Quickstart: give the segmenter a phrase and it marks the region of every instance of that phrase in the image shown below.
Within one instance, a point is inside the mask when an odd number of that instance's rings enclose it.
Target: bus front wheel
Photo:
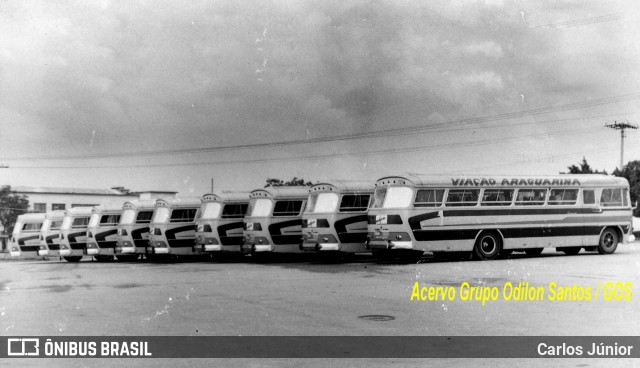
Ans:
[[[474,248],[474,252],[477,258],[484,260],[489,260],[497,258],[500,253],[502,245],[500,237],[496,234],[492,232],[485,232],[480,235],[477,240]]]
[[[618,235],[615,230],[610,228],[606,228],[601,234],[598,246],[598,252],[601,254],[610,254],[614,253],[617,247],[618,243]]]

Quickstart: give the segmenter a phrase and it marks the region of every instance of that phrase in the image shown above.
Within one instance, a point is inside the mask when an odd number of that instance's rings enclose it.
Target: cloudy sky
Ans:
[[[124,186],[134,190],[174,190],[198,196],[209,190],[213,177],[216,189],[253,189],[262,187],[267,177],[287,179],[297,176],[314,182],[334,178],[370,180],[403,172],[439,174],[474,173],[501,174],[556,174],[586,157],[592,167],[611,171],[619,165],[620,133],[603,126],[614,121],[640,122],[640,17],[637,2],[609,1],[327,1],[66,1],[0,0],[0,166],[0,184],[98,188]],[[627,132],[624,161],[640,159],[640,130]]]

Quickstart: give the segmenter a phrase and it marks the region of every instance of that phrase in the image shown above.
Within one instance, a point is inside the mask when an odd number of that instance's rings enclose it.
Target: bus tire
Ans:
[[[82,258],[82,256],[66,256],[62,258],[64,259],[68,262],[74,262],[72,263],[79,262]]]
[[[618,234],[614,229],[610,228],[605,228],[601,234],[598,246],[598,252],[601,254],[610,254],[614,253],[617,248],[618,242]]]
[[[118,261],[123,262],[131,262],[136,261],[139,259],[139,255],[137,254],[127,254],[123,255],[117,255],[116,258]]]
[[[582,248],[580,247],[564,247],[560,248],[556,248],[556,250],[560,251],[566,254],[567,255],[576,255],[580,252]]]
[[[525,253],[528,255],[532,256],[536,256],[540,255],[543,251],[544,248],[528,248],[530,249],[525,249]]]
[[[474,253],[477,258],[481,260],[490,260],[494,259],[498,257],[501,251],[502,245],[502,241],[499,235],[493,232],[482,232],[476,241],[474,248]]]

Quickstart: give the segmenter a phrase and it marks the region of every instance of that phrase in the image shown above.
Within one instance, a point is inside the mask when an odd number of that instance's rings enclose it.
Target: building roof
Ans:
[[[69,194],[92,195],[102,195],[125,196],[137,196],[137,193],[133,193],[125,194],[118,190],[109,188],[110,189],[100,189],[78,188],[70,188],[48,187],[39,187],[17,186],[12,186],[11,190],[18,193],[23,193],[27,194],[31,193],[44,194]]]
[[[49,187],[12,186],[11,191],[23,194],[44,194],[89,195],[125,196],[128,197],[138,197],[142,194],[146,193],[153,194],[164,194],[175,195],[178,191],[149,190],[137,191],[130,191],[124,190],[124,187],[117,187],[101,189],[89,188],[71,188]]]

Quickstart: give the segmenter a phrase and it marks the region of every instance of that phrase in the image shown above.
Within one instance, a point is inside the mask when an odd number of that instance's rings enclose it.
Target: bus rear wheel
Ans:
[[[496,234],[492,232],[486,232],[481,234],[478,238],[474,247],[474,252],[475,256],[481,260],[491,260],[497,258],[501,252],[502,244],[501,238]]]
[[[82,256],[66,256],[64,257],[63,257],[66,261],[71,262],[79,262],[82,258]]]
[[[598,252],[601,254],[610,254],[614,253],[617,248],[618,242],[618,235],[615,230],[610,228],[606,228],[601,234],[598,246]]]

